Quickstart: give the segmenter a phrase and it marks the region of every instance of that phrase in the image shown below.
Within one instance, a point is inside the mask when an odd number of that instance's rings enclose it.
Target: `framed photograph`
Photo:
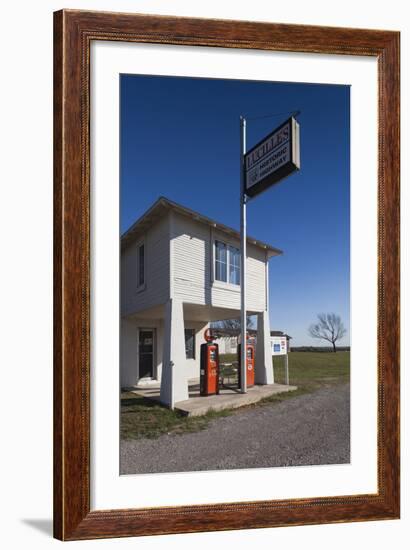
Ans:
[[[390,519],[400,517],[399,441],[399,32],[65,10],[54,13],[54,536],[68,540]]]

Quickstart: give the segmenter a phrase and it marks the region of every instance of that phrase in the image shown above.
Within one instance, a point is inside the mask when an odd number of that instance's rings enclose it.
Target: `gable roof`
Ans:
[[[134,239],[137,235],[143,233],[154,223],[163,216],[166,212],[171,210],[195,220],[215,228],[223,232],[240,240],[240,233],[236,230],[221,223],[211,219],[191,209],[181,205],[161,196],[155,202],[121,237],[121,248],[126,248]],[[281,250],[254,238],[248,235],[247,242],[267,251],[268,257],[284,254]]]

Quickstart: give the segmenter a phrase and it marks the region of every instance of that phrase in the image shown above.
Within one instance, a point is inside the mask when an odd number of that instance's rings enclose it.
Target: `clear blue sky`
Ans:
[[[248,207],[248,233],[283,250],[285,254],[270,260],[270,320],[272,329],[285,331],[293,337],[292,345],[326,345],[309,337],[308,328],[320,312],[334,312],[340,315],[348,331],[341,344],[349,345],[350,285],[350,88],[346,86],[127,75],[122,75],[120,81],[121,105],[121,232],[125,231],[161,194],[171,199],[239,230],[239,116],[257,117],[262,115],[300,110],[298,117],[301,129],[301,170],[252,200]],[[249,149],[289,116],[285,115],[248,122],[247,143]]]

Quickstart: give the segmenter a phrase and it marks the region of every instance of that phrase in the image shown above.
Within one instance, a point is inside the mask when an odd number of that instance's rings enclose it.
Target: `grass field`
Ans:
[[[166,433],[181,433],[198,431],[206,428],[211,421],[219,417],[234,414],[239,414],[243,409],[224,410],[218,412],[212,411],[201,417],[187,417],[175,411],[170,410],[152,401],[128,392],[121,395],[121,439],[155,438]],[[293,352],[289,354],[289,383],[298,386],[298,390],[273,396],[257,403],[248,407],[270,406],[285,399],[291,399],[298,395],[312,392],[323,387],[349,382],[350,374],[350,352],[342,351],[337,353],[311,352]],[[276,383],[284,383],[285,378],[284,357],[278,356],[273,359],[274,374]],[[233,356],[225,355],[221,357],[221,361],[231,361]]]

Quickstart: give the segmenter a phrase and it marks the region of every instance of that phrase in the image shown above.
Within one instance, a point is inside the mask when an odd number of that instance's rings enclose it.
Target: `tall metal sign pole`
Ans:
[[[296,119],[292,116],[259,142],[250,151],[246,152],[246,119],[240,115],[240,228],[241,250],[241,276],[240,280],[241,292],[241,356],[240,360],[241,376],[241,393],[247,393],[247,366],[246,362],[247,342],[246,334],[247,330],[246,291],[246,211],[248,198],[252,198],[263,192],[272,185],[282,180],[294,172],[300,169],[300,133],[299,124]]]
[[[246,119],[241,116],[240,119],[240,204],[240,228],[241,250],[241,274],[240,278],[241,288],[241,360],[240,364],[241,372],[241,393],[246,393],[247,389],[247,381],[246,376],[247,372],[246,357],[246,348],[247,341],[246,334],[247,324],[246,301],[246,206],[247,198],[245,190],[245,165],[246,143]]]

